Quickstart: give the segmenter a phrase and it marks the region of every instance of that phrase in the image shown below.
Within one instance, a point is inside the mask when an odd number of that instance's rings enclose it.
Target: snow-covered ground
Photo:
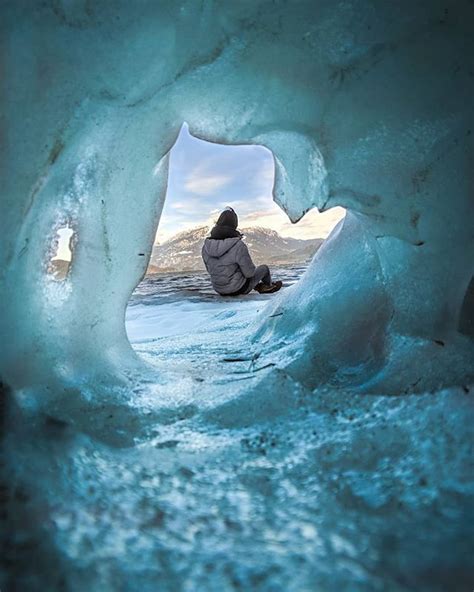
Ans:
[[[152,487],[160,509],[154,535],[166,551],[164,555],[180,559],[164,570],[169,578],[183,574],[183,589],[196,590],[428,590],[463,590],[471,580],[474,481],[469,458],[472,451],[472,395],[461,388],[420,395],[396,397],[358,395],[345,390],[321,389],[310,393],[279,370],[259,365],[258,352],[248,341],[248,330],[271,297],[254,294],[236,299],[220,298],[211,291],[206,274],[148,277],[137,290],[127,312],[127,333],[137,353],[165,374],[174,374],[178,384],[187,376],[197,388],[191,388],[189,405],[182,404],[183,418],[156,430],[154,457],[167,459],[164,482],[172,482],[166,495],[156,482]],[[305,269],[275,269],[289,287]],[[144,451],[153,443],[140,444]]]
[[[78,405],[65,422],[57,418],[66,403],[42,424],[37,415],[26,424],[18,416],[5,442],[13,466],[9,486],[14,493],[9,502],[10,530],[6,530],[5,561],[22,568],[14,575],[22,590],[60,590],[66,580],[67,590],[113,592],[228,592],[240,590],[256,592],[409,591],[469,590],[472,586],[472,537],[474,486],[472,467],[472,394],[459,387],[435,393],[394,397],[357,394],[345,389],[321,388],[310,392],[281,369],[260,362],[258,344],[249,340],[250,330],[271,296],[250,295],[232,299],[215,296],[204,273],[148,277],[137,289],[127,310],[127,331],[134,349],[156,372],[156,380],[129,393],[129,405],[121,405],[115,390],[111,398],[79,406],[77,391],[71,392],[71,405]],[[303,269],[274,270],[289,287]]]
[[[213,290],[207,274],[203,272],[153,274],[146,277],[134,293],[127,310],[126,325],[129,340],[137,351],[142,351],[141,345],[151,340],[155,342],[163,338],[182,335],[209,329],[208,323],[220,323],[225,319],[234,319],[228,324],[234,326],[239,321],[249,321],[272,299],[272,295],[260,295],[256,292],[244,296],[234,297],[219,297]],[[302,265],[295,267],[278,267],[272,268],[275,279],[282,279],[286,288],[293,284],[307,267]]]

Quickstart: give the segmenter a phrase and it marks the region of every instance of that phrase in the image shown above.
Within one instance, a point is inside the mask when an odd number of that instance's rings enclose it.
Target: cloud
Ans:
[[[239,216],[240,227],[259,226],[272,228],[284,236],[299,238],[314,238],[327,236],[338,221],[343,217],[345,212],[342,208],[334,208],[323,214],[313,210],[306,214],[302,220],[296,224],[292,224],[286,215],[272,200],[272,190],[274,178],[274,162],[272,152],[266,148],[254,145],[238,146],[222,146],[193,138],[184,126],[179,138],[171,152],[170,169],[167,196],[158,233],[159,241],[179,231],[214,222],[224,207],[229,205],[235,208]]]
[[[274,162],[271,156],[270,159],[266,159],[265,163],[261,170],[261,181],[267,186],[273,186],[274,179],[275,173],[275,169]]]
[[[326,238],[330,233],[334,227],[345,215],[345,210],[339,207],[331,209],[328,212],[320,213],[316,210],[312,210],[306,214],[302,220],[295,224],[291,223],[286,215],[275,203],[269,209],[261,209],[241,217],[240,222],[240,227],[259,226],[271,228],[275,230],[283,236],[305,239],[308,238]]]
[[[184,183],[184,189],[198,195],[205,196],[212,194],[229,184],[233,179],[232,175],[224,174],[207,174],[200,171],[201,167],[197,168],[189,175]]]

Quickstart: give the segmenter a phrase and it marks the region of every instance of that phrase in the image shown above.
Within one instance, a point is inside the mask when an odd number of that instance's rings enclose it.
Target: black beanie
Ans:
[[[211,238],[219,240],[228,238],[241,237],[241,233],[237,231],[238,221],[237,215],[233,209],[228,206],[220,215],[215,225],[211,231]]]
[[[238,216],[232,208],[228,207],[223,211],[222,211],[215,225],[222,226],[226,226],[236,230],[238,226]]]

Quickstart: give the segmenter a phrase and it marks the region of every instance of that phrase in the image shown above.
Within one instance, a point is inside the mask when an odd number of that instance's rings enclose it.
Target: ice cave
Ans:
[[[375,1],[371,0],[154,0],[150,1],[6,0],[1,3],[1,91],[0,340],[0,590],[187,592],[198,591],[466,591],[474,588],[474,379],[474,213],[473,180],[474,4],[468,0]],[[205,322],[176,333],[172,316],[152,303],[162,335],[133,350],[125,328],[126,307],[148,264],[165,197],[169,153],[184,121],[195,137],[224,144],[257,144],[272,150],[275,166],[273,198],[296,225],[310,209],[346,208],[347,213],[318,252],[300,281],[268,300],[218,302]],[[56,281],[50,272],[60,229],[69,231],[72,259],[64,281]],[[197,305],[190,298],[187,318],[192,319]]]

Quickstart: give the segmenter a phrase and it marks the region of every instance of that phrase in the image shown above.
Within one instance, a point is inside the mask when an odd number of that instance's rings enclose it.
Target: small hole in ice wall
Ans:
[[[55,281],[63,281],[68,275],[73,256],[76,233],[68,222],[65,225],[58,227],[52,241],[51,250],[51,256],[48,265],[48,273]]]

